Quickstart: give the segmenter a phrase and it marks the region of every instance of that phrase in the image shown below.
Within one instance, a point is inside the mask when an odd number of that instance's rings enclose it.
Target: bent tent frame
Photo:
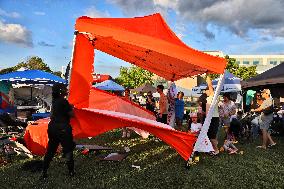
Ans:
[[[93,72],[93,67],[94,59],[87,57],[94,57],[94,49],[96,49],[96,42],[97,38],[93,35],[94,33],[90,32],[80,31],[76,30],[74,34],[72,55],[70,69],[69,80],[68,78],[69,86],[69,101],[74,104],[76,108],[81,109],[85,109],[89,106],[87,101],[89,93],[88,88],[89,82],[85,83],[80,81],[81,77],[79,73],[87,70],[87,73]],[[219,80],[209,111],[204,124],[201,131],[196,143],[201,143],[206,135],[210,124],[213,113],[213,108],[216,104],[224,81],[224,68],[226,64],[223,59],[221,62],[220,58],[216,58],[210,57],[211,64],[215,60],[219,59],[219,63],[225,63],[219,67],[221,68],[215,70],[218,73],[222,73]],[[185,70],[184,74],[178,76],[174,72],[171,76],[163,74],[163,70],[161,71],[157,71],[156,74],[162,77],[164,77],[173,81],[193,74],[200,74],[205,72],[210,73],[210,71],[204,68],[205,64],[202,65],[199,70],[194,70],[198,67],[192,63],[192,68],[188,70]],[[80,51],[80,61],[84,61],[84,67],[73,63],[79,61],[76,55],[76,47],[79,43],[83,43],[87,45],[82,37],[87,37],[90,44],[87,48],[93,48],[93,52],[85,50],[87,52]],[[91,75],[85,75],[85,80],[90,81]],[[141,66],[139,64],[137,65],[141,67],[150,71],[154,69]],[[183,155],[179,152],[183,157],[183,158],[187,160],[189,159],[188,155]],[[178,44],[177,48],[181,48],[179,47],[185,44]],[[80,19],[87,19],[87,23],[89,18],[83,17]],[[196,52],[197,57],[202,52]],[[211,55],[203,55],[203,61],[205,57]],[[213,65],[209,65],[211,66],[211,70],[214,70]],[[74,89],[79,86],[82,89]],[[156,14],[155,17],[162,17]],[[78,22],[80,18],[76,21]],[[183,49],[179,49],[182,51]],[[85,85],[85,87],[81,86]],[[80,85],[77,84],[80,83]]]

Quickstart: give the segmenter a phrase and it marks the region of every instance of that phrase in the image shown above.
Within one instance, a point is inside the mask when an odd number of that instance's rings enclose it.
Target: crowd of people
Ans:
[[[243,112],[239,110],[235,102],[230,93],[223,93],[213,108],[213,113],[208,132],[207,134],[214,150],[210,155],[218,155],[220,149],[218,146],[218,134],[221,128],[223,128],[225,135],[224,141],[221,149],[227,151],[231,154],[235,153],[239,150],[233,144],[237,143],[243,133],[242,132],[243,127],[241,120],[243,116]],[[197,111],[189,114],[189,116],[185,116],[185,111],[184,92],[178,92],[174,100],[175,123],[173,127],[177,130],[182,131],[190,132],[198,134],[200,131],[212,102],[214,94],[214,89],[210,77],[207,77],[206,81],[208,86],[204,91],[204,92],[199,98],[197,102],[198,106]],[[261,130],[262,136],[262,145],[256,147],[258,148],[265,149],[276,145],[276,142],[272,138],[269,131],[269,127],[273,119],[273,101],[269,89],[264,89],[264,90],[256,92],[255,97],[251,99],[250,110],[249,108],[250,114],[253,114],[250,125],[251,138],[256,139]],[[164,85],[157,85],[157,91],[160,95],[159,99],[154,99],[152,92],[148,92],[146,97],[145,108],[155,114],[157,118],[157,121],[172,126],[169,122],[169,111],[173,111],[169,105],[171,100],[169,94],[164,94]],[[123,133],[122,137],[130,137],[130,130],[123,129]],[[125,92],[125,97],[131,99],[129,96],[129,92],[128,88]],[[188,120],[185,120],[184,117],[188,117]]]
[[[164,85],[157,85],[157,91],[160,95],[157,103],[151,91],[147,93],[145,108],[156,115],[157,121],[165,124],[170,125],[169,112],[174,112],[175,124],[173,125],[174,129],[181,131],[188,132],[198,135],[202,128],[210,107],[213,102],[214,90],[211,79],[208,77],[206,79],[208,86],[204,92],[199,98],[197,111],[190,113],[189,118],[184,124],[185,103],[183,99],[185,94],[179,91],[173,99],[169,94],[164,94]],[[66,94],[66,87],[54,85],[53,94],[53,109],[51,113],[51,120],[48,127],[48,135],[49,139],[48,148],[44,159],[43,178],[47,178],[47,170],[59,144],[62,144],[64,156],[67,158],[67,165],[70,175],[74,176],[74,168],[73,153],[74,145],[70,123],[70,119],[73,115],[73,108],[65,98]],[[226,151],[230,154],[237,153],[238,149],[235,145],[240,137],[242,124],[240,120],[243,113],[237,111],[237,108],[229,93],[224,93],[221,100],[213,105],[213,112],[212,117],[207,134],[207,138],[211,142],[213,149],[209,154],[214,156],[219,154],[220,150]],[[270,134],[269,129],[271,123],[273,119],[273,102],[269,89],[256,92],[255,98],[251,99],[250,106],[250,112],[253,112],[253,118],[251,122],[251,129],[252,137],[256,139],[261,129],[262,137],[262,144],[256,148],[265,149],[270,148],[276,145]],[[221,148],[218,147],[218,133],[221,127],[224,129],[225,137]],[[126,127],[122,129],[122,138],[130,137],[131,130]],[[128,101],[132,101],[130,94],[130,90],[126,88],[123,98]]]

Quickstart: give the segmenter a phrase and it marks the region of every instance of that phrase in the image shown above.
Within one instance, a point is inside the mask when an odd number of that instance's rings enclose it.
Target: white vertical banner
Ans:
[[[221,74],[216,88],[214,94],[209,110],[203,125],[201,129],[200,133],[194,147],[194,151],[204,152],[208,152],[209,149],[211,149],[210,146],[213,149],[211,142],[206,142],[208,139],[207,133],[213,116],[214,108],[217,103],[219,95],[224,84],[225,78],[225,74]]]

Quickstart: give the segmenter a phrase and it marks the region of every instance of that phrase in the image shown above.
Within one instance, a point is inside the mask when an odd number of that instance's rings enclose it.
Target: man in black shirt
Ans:
[[[74,116],[73,108],[65,98],[67,94],[67,90],[64,84],[55,84],[53,87],[52,97],[53,96],[51,116],[50,121],[48,127],[48,137],[49,139],[47,151],[44,158],[43,169],[43,173],[42,177],[47,179],[47,171],[50,163],[56,152],[60,143],[63,148],[63,154],[67,160],[67,164],[70,176],[74,176],[74,167],[73,152],[75,145],[74,140],[73,142],[72,128],[70,124],[70,118]]]

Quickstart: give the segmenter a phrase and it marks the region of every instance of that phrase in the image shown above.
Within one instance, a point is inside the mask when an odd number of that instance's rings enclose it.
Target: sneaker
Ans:
[[[262,146],[258,146],[255,148],[262,149],[266,150],[266,147]]]
[[[229,152],[229,155],[233,154],[237,154],[237,151],[239,150],[233,150]]]
[[[272,143],[274,144],[270,144],[266,147],[271,148],[272,148],[276,146],[276,143]]]

